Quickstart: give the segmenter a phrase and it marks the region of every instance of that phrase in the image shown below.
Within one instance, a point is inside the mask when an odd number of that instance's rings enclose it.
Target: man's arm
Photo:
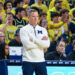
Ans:
[[[36,37],[32,37],[34,41],[34,43],[38,45],[39,47],[44,48],[48,48],[50,45],[50,41],[48,37],[48,34],[45,28],[44,30],[44,34],[45,34],[42,38],[41,40]]]
[[[31,40],[32,39],[28,36],[28,32],[27,32],[22,28],[20,31],[20,38],[23,45],[23,47],[24,45],[27,50],[30,49],[35,49],[39,47]]]

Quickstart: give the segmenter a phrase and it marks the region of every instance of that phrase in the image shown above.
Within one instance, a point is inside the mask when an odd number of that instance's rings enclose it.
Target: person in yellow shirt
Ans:
[[[24,3],[23,4],[23,0],[15,0],[14,3],[14,7],[11,11],[11,12],[14,16],[16,12],[15,13],[15,9],[19,7],[23,7]]]
[[[5,24],[1,24],[0,27],[0,31],[3,31],[5,34],[5,42],[8,43],[9,43],[11,39],[14,39],[14,34],[17,28],[17,27],[13,25],[13,14],[12,13],[8,13],[6,17],[7,21],[7,23]]]
[[[68,16],[69,16],[68,12],[70,12],[66,9],[61,9],[60,14],[60,18],[59,18],[57,13],[54,13],[50,16],[52,16],[52,21],[49,23],[48,28],[49,31],[48,31],[51,37],[54,38],[54,35],[57,30],[59,30],[59,32],[57,36],[58,37],[66,31],[64,30],[68,30],[68,26],[69,20]],[[59,21],[59,19],[60,19],[60,20]]]
[[[22,19],[26,21],[27,24],[29,20],[25,9],[21,12]]]
[[[57,12],[58,14],[59,12],[62,7],[62,0],[55,0],[55,6],[51,9],[48,10],[47,15],[47,20],[49,24],[51,20],[51,13]]]
[[[42,12],[47,12],[48,10],[47,6],[44,4],[42,4],[42,0],[37,0],[37,3],[31,5],[31,7],[35,7],[39,8]]]
[[[24,6],[23,4],[23,8],[26,10],[22,12],[22,19],[26,20],[26,22],[27,24],[29,20],[28,17],[27,12],[28,12],[30,8],[31,7],[27,5],[29,4],[25,4]],[[24,12],[24,13],[23,14],[23,12]]]
[[[62,8],[66,8],[66,9],[70,10],[70,8],[69,4],[67,0],[62,0]],[[49,9],[52,9],[54,6],[55,1],[59,1],[57,0],[53,0],[50,2]]]
[[[60,20],[64,20],[65,24],[64,23],[63,27],[68,29],[69,19],[69,10],[65,8],[64,8],[60,10]]]
[[[13,6],[12,1],[6,1],[4,4],[4,9],[6,13],[9,13],[11,11]],[[10,11],[8,10],[9,8],[10,10]]]
[[[61,31],[61,26],[63,26],[64,22],[63,21],[59,22],[58,18],[59,20],[59,14],[55,12],[56,13],[53,13],[51,14],[52,20],[48,26],[48,32],[50,40],[53,41],[55,36],[55,34],[57,31]],[[59,37],[61,34],[58,34]]]
[[[6,16],[5,11],[4,11],[2,2],[0,2],[0,21],[2,21],[2,23],[5,23],[5,20]]]

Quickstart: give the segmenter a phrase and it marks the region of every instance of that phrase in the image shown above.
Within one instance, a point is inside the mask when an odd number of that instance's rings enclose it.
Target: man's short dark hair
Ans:
[[[47,13],[42,13],[41,12],[40,17],[44,15],[48,16],[47,15]]]
[[[65,40],[58,40],[56,46],[57,46],[61,43],[59,42],[64,42],[66,44]]]
[[[9,15],[12,15],[14,18],[14,15],[10,12],[5,14],[7,15],[5,16]]]
[[[12,5],[12,1],[8,0],[4,3],[4,9],[7,9],[6,5],[7,7],[7,3],[11,3]]]
[[[53,18],[59,16],[59,13],[55,12],[51,12],[51,18]]]
[[[66,12],[69,12],[69,10],[65,8],[62,8],[60,11],[60,16]]]
[[[17,5],[18,4],[21,2],[23,2],[23,0],[15,0],[14,3],[15,8]]]
[[[21,7],[17,7],[15,11],[16,11],[16,14],[18,14],[18,12],[25,11],[25,9]]]

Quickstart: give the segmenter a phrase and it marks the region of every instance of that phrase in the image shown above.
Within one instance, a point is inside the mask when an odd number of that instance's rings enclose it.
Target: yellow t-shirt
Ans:
[[[62,8],[66,8],[66,9],[70,10],[70,8],[69,4],[67,0],[62,0]],[[49,9],[51,9],[55,6],[54,5],[55,0],[53,0],[50,2]]]
[[[14,26],[7,25],[5,32],[5,42],[8,44],[12,38],[13,39],[14,39],[14,35],[17,28],[18,27]],[[5,24],[1,24],[0,27],[1,28],[5,26]]]
[[[5,1],[6,0],[0,0],[0,3],[1,1],[4,5]]]
[[[56,24],[51,22],[48,26],[48,32],[50,40],[53,41],[53,40],[55,36],[55,33],[58,29],[59,31],[59,33],[57,35],[57,39],[60,35],[61,36],[62,33],[63,35],[64,31],[68,29],[68,24],[61,21],[58,22],[60,23],[56,23]]]
[[[40,9],[45,13],[49,10],[48,9],[46,5],[45,4],[41,4],[41,6],[40,6],[36,3],[37,4],[32,4],[31,7],[36,7]]]

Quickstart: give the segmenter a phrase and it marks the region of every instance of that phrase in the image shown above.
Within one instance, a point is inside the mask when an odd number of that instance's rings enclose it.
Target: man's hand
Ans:
[[[48,40],[48,38],[49,37],[45,36],[41,39],[44,40]]]

